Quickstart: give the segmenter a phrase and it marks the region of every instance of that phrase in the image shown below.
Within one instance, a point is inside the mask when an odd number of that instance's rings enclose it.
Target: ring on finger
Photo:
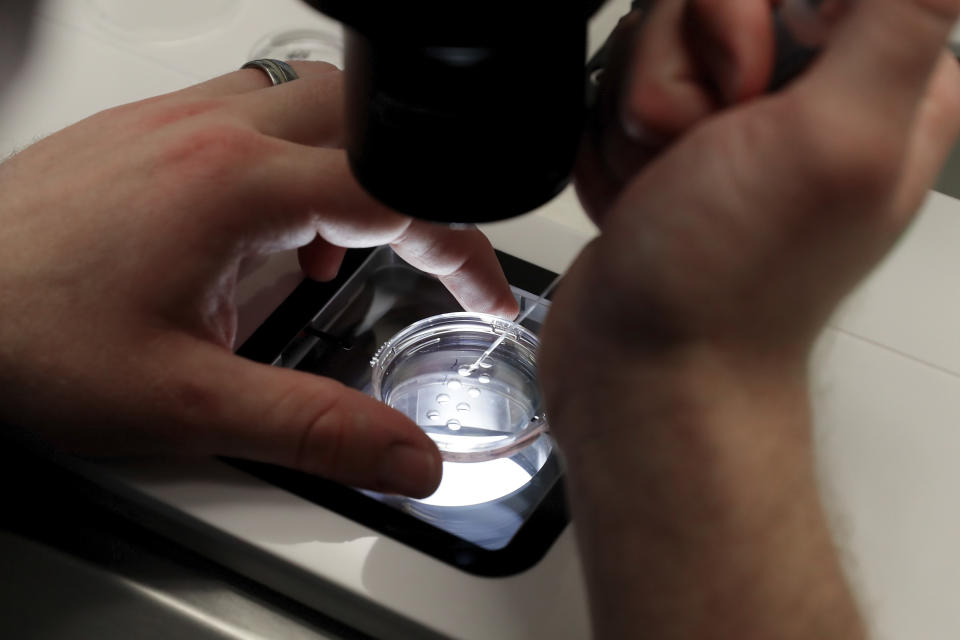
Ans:
[[[244,64],[240,69],[246,69],[251,68],[258,69],[267,74],[273,86],[274,86],[300,78],[295,71],[287,62],[276,59],[264,58],[252,60]]]

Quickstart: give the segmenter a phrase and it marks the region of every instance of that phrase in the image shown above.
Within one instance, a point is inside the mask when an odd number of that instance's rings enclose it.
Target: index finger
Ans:
[[[485,235],[477,228],[455,229],[448,226],[415,219],[399,237],[390,243],[395,252],[412,266],[437,276],[465,309],[493,314],[512,319],[517,316],[518,306],[491,244]]]
[[[351,174],[344,152],[283,142],[282,151],[256,163],[243,181],[252,191],[249,202],[267,201],[270,206],[268,211],[254,206],[233,213],[219,223],[250,234],[300,239],[302,244],[313,239],[313,234],[303,241],[303,231],[314,232],[335,247],[359,248],[390,244],[398,255],[413,266],[438,277],[466,309],[512,318],[516,316],[517,304],[491,244],[484,234],[476,228],[459,229],[403,216],[375,200],[362,189]]]

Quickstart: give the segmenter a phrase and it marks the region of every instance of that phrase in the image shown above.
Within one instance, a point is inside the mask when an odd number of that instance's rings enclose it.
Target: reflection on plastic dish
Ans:
[[[526,485],[532,478],[531,474],[511,459],[503,458],[477,463],[461,463],[443,462],[443,478],[436,492],[427,498],[415,501],[426,505],[448,507],[475,505],[496,500],[517,490]]]

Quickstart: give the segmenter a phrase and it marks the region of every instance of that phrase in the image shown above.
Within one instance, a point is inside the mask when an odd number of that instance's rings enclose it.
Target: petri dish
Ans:
[[[444,460],[452,462],[480,462],[510,456],[530,444],[547,429],[536,372],[537,337],[525,327],[492,315],[462,312],[432,316],[408,326],[383,344],[371,361],[373,396],[414,420],[437,445]],[[495,342],[503,340],[477,368],[471,367]]]

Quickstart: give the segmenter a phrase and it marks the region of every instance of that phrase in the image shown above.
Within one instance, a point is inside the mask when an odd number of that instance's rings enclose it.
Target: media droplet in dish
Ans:
[[[472,373],[472,372],[471,368],[467,366],[463,366],[458,369],[458,374],[462,377],[469,377]]]
[[[435,421],[439,420],[440,414],[439,412],[435,410],[431,410],[426,413],[426,417],[431,420]]]
[[[456,420],[449,420],[446,425],[450,430],[454,431],[458,431],[461,427],[461,423]]]
[[[479,365],[480,367],[485,369],[489,369],[493,367],[493,364],[487,360],[483,360]]]
[[[462,384],[459,380],[451,380],[447,382],[447,387],[452,390],[456,390],[461,388]]]
[[[486,375],[487,374],[483,374],[478,377],[478,381],[483,384],[486,384],[490,382],[490,376]]]
[[[470,405],[465,402],[461,402],[456,407],[457,411],[461,413],[469,413],[471,409]]]
[[[481,394],[481,392],[479,388],[473,387],[468,390],[468,395],[472,398],[479,398]]]
[[[436,402],[439,404],[445,404],[449,402],[451,397],[446,394],[439,394],[436,398]]]

